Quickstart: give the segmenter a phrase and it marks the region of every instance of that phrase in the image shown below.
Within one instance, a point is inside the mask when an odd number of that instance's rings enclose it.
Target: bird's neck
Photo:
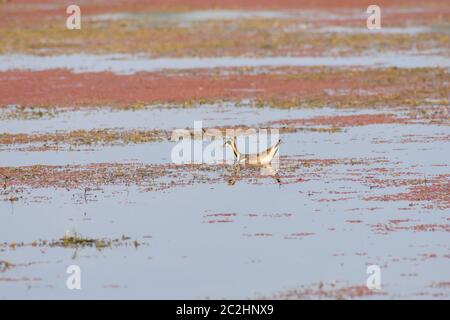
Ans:
[[[280,143],[280,141],[278,141],[276,145],[274,145],[272,149],[270,151],[270,155],[271,157],[275,156],[275,155],[279,149]]]
[[[236,158],[240,159],[241,155],[237,148],[236,144],[234,142],[232,143],[231,144],[231,148],[232,148],[234,153],[236,157]]]

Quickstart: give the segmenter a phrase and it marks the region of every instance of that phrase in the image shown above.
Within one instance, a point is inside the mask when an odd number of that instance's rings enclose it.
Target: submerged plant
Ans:
[[[5,271],[14,267],[14,264],[11,263],[7,261],[4,261],[0,260],[0,272],[5,272]]]

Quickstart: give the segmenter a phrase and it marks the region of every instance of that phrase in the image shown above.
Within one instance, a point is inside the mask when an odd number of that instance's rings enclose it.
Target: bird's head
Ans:
[[[228,145],[232,146],[233,140],[229,139],[227,139],[224,144],[223,146],[226,147]]]

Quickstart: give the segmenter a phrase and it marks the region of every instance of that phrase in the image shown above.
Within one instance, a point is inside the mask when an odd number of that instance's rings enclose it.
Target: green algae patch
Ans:
[[[99,21],[85,20],[81,30],[67,30],[59,20],[47,20],[33,28],[19,25],[0,28],[0,51],[7,53],[24,53],[44,55],[63,54],[86,52],[102,54],[121,53],[138,53],[156,57],[169,56],[173,57],[188,56],[210,57],[215,56],[237,56],[249,54],[253,56],[294,55],[340,54],[344,55],[361,54],[365,52],[410,51],[422,52],[437,49],[450,48],[450,34],[445,32],[403,33],[375,33],[371,34],[359,33],[313,32],[318,27],[310,24],[309,29],[298,28],[299,19],[259,19],[227,20],[214,20],[181,24],[160,24],[144,23],[138,19],[124,19]]]
[[[125,131],[105,129],[96,129],[88,131],[84,130],[79,130],[67,132],[60,132],[44,134],[10,134],[6,133],[0,134],[0,145],[39,144],[38,148],[45,150],[56,149],[68,144],[70,147],[89,146],[119,145],[134,144],[139,144],[160,141],[168,138],[168,133],[164,131],[151,130],[149,131]]]
[[[146,244],[137,240],[132,240],[130,237],[123,235],[119,238],[112,239],[102,238],[92,238],[84,237],[75,232],[75,233],[68,232],[63,237],[57,240],[37,240],[30,243],[18,242],[4,243],[0,244],[0,247],[15,250],[19,248],[28,247],[43,248],[41,247],[54,248],[69,248],[73,249],[88,248],[93,248],[100,250],[107,248],[124,247],[136,247]],[[6,270],[15,266],[4,261],[0,261],[0,272],[2,267]]]

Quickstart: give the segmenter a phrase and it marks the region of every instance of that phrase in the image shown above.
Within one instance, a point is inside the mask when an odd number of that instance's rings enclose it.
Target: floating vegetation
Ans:
[[[365,9],[359,1],[225,0],[208,1],[188,0],[158,1],[82,1],[83,29],[68,31],[64,23],[67,3],[53,0],[17,1],[0,0],[2,15],[0,22],[0,215],[0,299],[92,298],[197,299],[207,294],[209,299],[255,298],[255,287],[262,292],[257,298],[280,299],[360,299],[449,298],[449,274],[450,182],[448,154],[450,138],[450,38],[448,0],[434,0],[409,6],[382,0],[382,30],[367,30]],[[258,129],[279,130],[283,144],[273,166],[251,167],[233,162],[233,151],[223,146],[222,136],[239,137],[237,150],[258,154],[251,140]],[[175,128],[184,129],[180,136],[197,140],[182,150],[184,161],[175,161]],[[382,269],[382,288],[370,290],[369,280],[377,276],[368,266]],[[81,291],[71,290],[70,282],[80,282]],[[203,132],[194,123],[201,120],[205,123]],[[72,227],[82,232],[58,233]],[[259,137],[259,148],[266,143]]]
[[[2,41],[0,48],[1,52],[22,52],[36,54],[65,54],[78,52],[82,44],[84,52],[97,53],[142,53],[155,56],[238,56],[248,54],[259,56],[271,56],[278,54],[316,55],[330,53],[331,47],[334,53],[347,54],[361,53],[369,51],[427,51],[436,48],[448,48],[450,44],[450,36],[447,32],[399,33],[373,33],[369,35],[361,33],[309,32],[316,27],[312,22],[305,28],[298,28],[299,23],[304,25],[304,18],[296,19],[260,19],[220,20],[200,21],[186,25],[169,25],[163,26],[152,23],[143,23],[138,19],[131,19],[92,21],[86,22],[90,25],[69,36],[66,29],[61,27],[58,19],[43,20],[31,30],[21,25],[7,25],[0,28],[0,37]],[[438,22],[440,12],[436,11],[434,17]],[[143,41],[143,39],[151,39],[154,41]],[[114,34],[113,42],[110,34]]]
[[[234,103],[238,107],[242,105],[254,107],[289,109],[299,108],[304,109],[331,107],[350,109],[358,109],[378,107],[387,108],[407,107],[412,108],[425,107],[448,106],[450,91],[450,71],[446,68],[379,68],[357,67],[352,68],[310,67],[264,67],[260,69],[252,68],[242,72],[240,68],[220,68],[195,72],[187,69],[182,75],[179,71],[166,71],[158,73],[148,72],[126,75],[107,72],[99,73],[77,73],[66,70],[49,70],[36,72],[24,71],[12,71],[0,73],[0,84],[11,78],[21,78],[20,82],[11,89],[5,89],[9,95],[0,95],[0,106],[5,106],[0,111],[0,119],[50,119],[63,112],[98,108],[105,110],[130,110],[135,111],[156,106],[163,108],[191,108],[214,104]],[[49,85],[58,86],[59,90],[47,92]],[[31,87],[35,89],[26,95],[22,93]],[[83,90],[86,86],[92,90]],[[180,86],[184,90],[177,90]]]
[[[4,272],[8,270],[9,269],[15,268],[14,267],[15,265],[7,261],[4,261],[0,260],[0,272]]]
[[[57,240],[50,241],[46,240],[39,240],[28,243],[20,243],[16,242],[6,243],[0,243],[0,247],[12,249],[14,250],[18,248],[29,247],[36,247],[41,248],[43,247],[54,248],[58,247],[63,248],[71,248],[75,249],[86,248],[93,248],[100,250],[107,248],[122,247],[132,247],[137,248],[142,245],[147,244],[136,240],[131,240],[131,238],[124,235],[120,238],[112,239],[101,238],[97,239],[84,237],[75,232],[67,232],[63,237]],[[5,261],[5,267],[8,266]]]
[[[301,286],[298,288],[286,290],[286,291],[277,293],[269,298],[274,299],[290,300],[327,299],[345,300],[348,299],[363,299],[372,296],[384,296],[388,293],[378,290],[370,290],[367,286],[351,285],[339,285],[336,283],[323,283],[322,282],[309,286]],[[265,298],[264,296],[259,298]]]
[[[171,132],[164,130],[154,130],[144,131],[133,130],[125,131],[105,129],[98,129],[89,131],[82,130],[41,134],[18,134],[0,133],[0,149],[4,151],[8,150],[37,151],[63,150],[67,149],[71,150],[86,147],[95,147],[112,146],[134,144],[143,144],[152,142],[171,141]],[[253,129],[257,130],[262,129],[270,130],[266,123],[263,127],[237,126],[215,127],[205,128],[202,135],[198,135],[191,130],[190,135],[190,139],[204,139],[208,142],[211,138],[215,138],[219,133],[225,137],[227,133],[232,130],[237,135],[246,135],[249,130]],[[336,126],[324,127],[294,127],[282,126],[277,128],[280,134],[300,132],[324,132],[329,133],[340,132],[342,129]]]
[[[2,167],[0,171],[11,176],[11,183],[18,187],[47,188],[60,188],[74,190],[81,190],[84,196],[88,187],[98,187],[110,185],[135,185],[141,187],[145,191],[160,191],[172,188],[190,185],[195,183],[202,184],[222,183],[227,180],[227,164],[219,163],[215,165],[203,164],[188,164],[182,165],[170,164],[150,165],[135,163],[122,163],[118,164],[108,163],[101,164],[56,166],[46,166],[38,165],[26,167]],[[280,175],[289,174],[283,183],[295,183],[299,178],[291,174],[305,167],[321,169],[322,168],[339,164],[348,164],[352,165],[366,163],[366,161],[350,159],[301,159],[297,157],[280,156]],[[239,171],[237,178],[253,183],[272,177],[261,173],[259,168],[249,167]]]
[[[109,145],[138,144],[159,141],[163,139],[168,139],[169,133],[164,131],[151,130],[147,131],[139,131],[135,130],[129,131],[123,131],[104,129],[96,129],[91,131],[81,130],[66,132],[62,132],[43,134],[10,134],[6,133],[0,134],[0,144],[10,145],[38,143],[42,145],[40,149],[43,150],[57,149],[64,145],[68,145],[72,147],[87,146],[98,145],[96,146]]]

